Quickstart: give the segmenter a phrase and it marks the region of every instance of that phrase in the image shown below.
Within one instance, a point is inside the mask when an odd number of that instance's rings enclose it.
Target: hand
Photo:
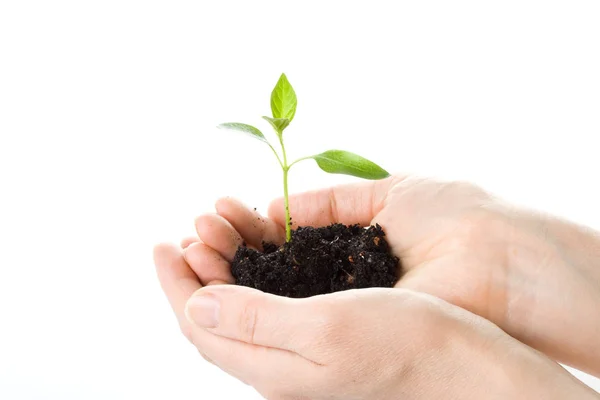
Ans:
[[[600,246],[581,229],[558,219],[512,207],[471,184],[459,182],[444,182],[412,177],[393,177],[385,180],[344,186],[292,196],[290,200],[290,209],[295,225],[323,226],[335,222],[366,225],[378,223],[384,228],[393,251],[401,260],[405,274],[396,286],[429,293],[491,320],[511,335],[560,361],[600,376],[600,315],[597,311],[600,306],[600,268],[595,268],[589,251]],[[282,243],[284,220],[282,200],[275,201],[269,209],[269,218],[264,218],[233,199],[222,199],[216,203],[217,213],[199,217],[195,223],[201,242],[191,244],[185,251],[185,258],[203,282],[233,282],[228,265],[241,241],[260,248],[262,240]],[[585,246],[586,256],[579,255],[578,247]],[[582,257],[590,258],[588,262],[580,262]]]
[[[205,357],[232,375],[253,386],[267,399],[393,399],[402,398],[455,399],[556,398],[596,398],[591,391],[556,364],[507,335],[488,321],[431,296],[410,291],[378,288],[348,291],[304,299],[292,299],[266,294],[256,290],[232,285],[216,285],[200,289],[200,283],[183,258],[180,250],[173,246],[159,246],[155,255],[160,280],[186,335]]]

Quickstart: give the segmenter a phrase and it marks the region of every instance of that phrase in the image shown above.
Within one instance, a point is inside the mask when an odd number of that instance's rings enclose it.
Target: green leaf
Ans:
[[[245,124],[241,123],[223,123],[218,126],[218,128],[223,129],[233,130],[245,133],[250,135],[257,139],[262,141],[268,143],[266,138],[260,130],[250,125]]]
[[[293,120],[296,110],[297,104],[297,100],[295,92],[288,80],[285,74],[282,74],[271,94],[271,107],[273,118],[287,118],[290,122]]]
[[[290,124],[290,120],[286,118],[271,118],[267,116],[263,116],[262,118],[268,121],[278,134],[281,134],[286,127]]]
[[[311,157],[315,160],[320,168],[326,172],[336,174],[344,174],[372,180],[382,179],[390,176],[390,174],[378,165],[356,154],[341,150],[329,150]]]

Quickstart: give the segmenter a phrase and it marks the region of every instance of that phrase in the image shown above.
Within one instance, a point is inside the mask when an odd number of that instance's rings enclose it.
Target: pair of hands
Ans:
[[[556,219],[512,208],[478,188],[465,183],[446,183],[420,178],[395,176],[385,180],[351,185],[291,197],[290,208],[296,224],[320,226],[335,222],[365,225],[379,223],[384,229],[393,252],[401,258],[405,273],[394,289],[355,290],[305,299],[286,299],[246,288],[220,284],[233,282],[228,265],[241,241],[259,248],[263,240],[279,243],[284,239],[282,204],[278,200],[271,205],[267,219],[232,199],[222,199],[216,203],[217,213],[199,217],[196,222],[198,237],[184,240],[180,246],[160,245],[155,249],[155,260],[161,284],[178,318],[183,332],[205,357],[229,373],[250,384],[268,398],[320,399],[387,398],[464,398],[556,396],[592,394],[555,363],[500,330],[562,362],[570,364],[593,373],[600,373],[598,333],[600,296],[590,294],[600,287],[600,273],[583,262],[577,263],[566,247],[585,241],[596,243],[577,227]]]

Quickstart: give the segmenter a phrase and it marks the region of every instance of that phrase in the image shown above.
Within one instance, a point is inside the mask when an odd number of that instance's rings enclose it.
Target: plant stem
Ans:
[[[286,219],[286,242],[289,242],[291,239],[291,221],[289,209],[288,185],[288,175],[289,167],[285,167],[283,173],[284,196],[284,200]]]
[[[284,199],[285,214],[286,218],[285,220],[286,236],[286,242],[289,242],[291,239],[291,220],[289,208],[288,182],[288,174],[290,167],[287,162],[287,157],[283,140],[282,135],[283,134],[279,133],[279,140],[281,145],[283,158],[283,167],[282,165],[283,173]]]
[[[282,169],[284,169],[284,166],[277,152],[270,143],[267,142],[268,145],[271,149],[276,157],[278,162]]]
[[[313,156],[305,156],[307,157],[303,157],[296,160],[291,163],[288,168],[290,168],[297,163],[301,161],[309,159],[313,159],[315,157]]]

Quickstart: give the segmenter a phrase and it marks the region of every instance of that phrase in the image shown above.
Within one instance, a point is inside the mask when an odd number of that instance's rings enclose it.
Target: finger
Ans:
[[[393,176],[384,180],[362,182],[357,184],[343,185],[321,190],[307,192],[290,197],[289,204],[293,226],[325,226],[333,223],[354,224],[365,226],[370,224],[372,220],[383,207],[389,189],[403,178]],[[269,207],[268,216],[281,225],[285,227],[285,216],[283,199],[276,199]]]
[[[195,222],[197,232],[201,241],[215,250],[229,262],[233,260],[237,248],[242,244],[242,239],[240,235],[226,219],[216,214],[206,214],[197,218]]]
[[[267,294],[257,290],[244,287],[228,285],[205,287],[191,297],[186,306],[186,314],[190,321],[214,334],[250,344],[288,350],[294,352],[302,352],[306,344],[311,343],[316,326],[309,326],[306,322],[307,318],[312,320],[316,317],[309,310],[301,299],[293,299]]]
[[[172,308],[179,322],[182,331],[188,338],[192,337],[190,331],[192,326],[189,322],[185,315],[185,304],[195,291],[202,287],[196,275],[188,265],[184,259],[180,248],[171,244],[159,244],[154,249],[154,260],[158,277],[162,288],[167,297]]]
[[[186,249],[190,244],[194,243],[199,242],[199,238],[190,236],[185,238],[181,241],[180,245],[182,249]]]
[[[186,263],[179,249],[174,245],[162,244],[155,247],[154,258],[161,285],[172,307],[180,322],[181,329],[195,346],[203,357],[237,378],[254,386],[265,386],[273,387],[271,379],[275,378],[277,382],[285,383],[287,379],[307,379],[312,366],[307,360],[291,352],[257,346],[217,336],[204,329],[196,327],[186,318],[184,309],[187,301],[195,291],[201,287],[194,273]]]
[[[218,200],[215,206],[218,214],[226,219],[240,234],[247,243],[261,250],[263,241],[277,244],[279,245],[283,243],[285,239],[285,230],[281,225],[270,219],[261,216],[256,210],[252,210],[236,199],[228,198],[224,198]]]
[[[205,286],[220,285],[230,284],[229,282],[218,280],[214,280],[210,282]]]
[[[251,385],[264,395],[263,389],[281,391],[280,387],[297,392],[299,386],[306,382],[313,382],[318,371],[317,365],[295,353],[289,351],[250,344],[219,336],[201,328],[195,328],[193,336],[193,342],[200,352],[215,365],[243,382]]]
[[[219,281],[227,283],[234,283],[234,279],[231,273],[231,267],[228,261],[223,258],[217,251],[203,243],[193,243],[183,251],[184,258],[200,280],[203,285],[207,285],[211,282],[215,281]]]

